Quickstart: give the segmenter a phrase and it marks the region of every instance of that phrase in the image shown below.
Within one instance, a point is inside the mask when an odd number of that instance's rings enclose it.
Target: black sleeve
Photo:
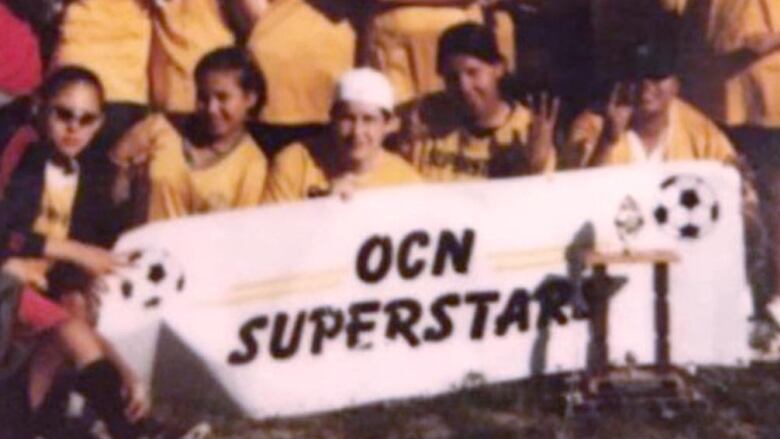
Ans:
[[[13,256],[34,257],[42,256],[46,240],[43,236],[32,231],[32,225],[38,212],[43,182],[43,165],[45,161],[34,146],[25,155],[14,173],[8,186],[0,201],[0,264],[4,263],[6,259]]]
[[[71,228],[71,238],[78,241],[95,245],[106,248],[110,248],[118,238],[120,234],[128,228],[131,222],[131,203],[114,204],[111,194],[113,184],[117,174],[117,170],[115,166],[106,160],[98,163],[93,162],[83,168],[79,190],[73,212]]]

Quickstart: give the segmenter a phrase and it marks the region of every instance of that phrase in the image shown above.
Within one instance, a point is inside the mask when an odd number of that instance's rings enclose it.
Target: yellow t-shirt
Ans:
[[[685,16],[685,23],[682,41],[685,52],[683,57],[685,82],[684,93],[690,100],[712,118],[729,125],[749,124],[776,128],[780,127],[780,51],[776,51],[757,60],[735,72],[728,70],[722,58],[725,54],[743,48],[745,37],[780,32],[780,2],[773,0],[713,0],[709,2],[691,2]]]
[[[295,143],[286,147],[275,157],[270,172],[264,196],[264,201],[269,203],[300,200],[328,195],[331,190],[331,182],[322,166],[315,158],[311,150],[322,151],[326,153],[328,149],[320,145],[314,146],[301,143]],[[408,162],[399,156],[391,152],[383,151],[378,167],[369,173],[358,177],[356,183],[359,189],[413,183],[422,181],[419,175]]]
[[[47,162],[44,173],[44,184],[38,216],[33,223],[33,231],[50,239],[64,240],[68,238],[71,221],[71,216],[76,195],[79,177],[77,171],[71,174],[66,174],[62,168]]]
[[[379,11],[372,19],[369,46],[370,55],[374,66],[387,75],[391,82],[396,93],[397,102],[403,103],[425,94],[441,90],[444,84],[437,72],[436,63],[439,38],[444,31],[452,26],[469,21],[483,22],[482,10],[477,6],[464,7],[446,6],[392,6]]]
[[[78,170],[68,175],[61,167],[55,166],[52,162],[47,162],[44,169],[44,182],[38,214],[33,223],[32,231],[48,239],[57,240],[64,240],[69,238],[72,213],[77,192],[79,177]],[[44,278],[52,264],[52,260],[42,258],[18,258],[18,262],[25,264],[31,273],[38,273],[38,278]]]
[[[519,104],[514,105],[508,118],[499,128],[479,133],[473,133],[465,127],[445,96],[441,95],[433,95],[424,100],[422,104],[404,116],[404,149],[409,151],[414,165],[426,180],[437,181],[456,181],[488,178],[497,170],[496,166],[502,155],[527,148],[532,118],[532,114],[527,108]],[[553,152],[546,161],[543,172],[552,172],[555,168],[556,158]]]
[[[149,167],[149,177],[151,184],[149,207],[149,219],[154,220],[179,217],[188,215],[256,205],[260,202],[267,172],[267,159],[249,135],[245,135],[236,147],[214,164],[201,169],[193,169],[189,164],[185,154],[185,138],[163,115],[154,115],[142,122],[142,129],[147,132],[145,141],[150,142],[152,155]]]
[[[152,52],[151,59],[151,84],[154,104],[161,110],[171,112],[190,112],[194,110],[196,101],[196,89],[194,77],[194,71],[197,64],[203,56],[217,48],[234,45],[234,37],[222,18],[218,0],[163,0],[155,2]]]
[[[337,78],[355,65],[356,37],[355,32],[347,18],[331,16],[304,0],[275,0],[252,30],[247,42],[248,49],[264,74],[267,84],[267,102],[260,115],[260,120],[268,123],[286,125],[324,123],[328,122],[333,91]]]
[[[149,12],[140,0],[80,0],[72,2],[68,2],[60,29],[61,38],[53,58],[53,66],[70,65],[78,65],[89,69],[99,77],[105,90],[106,99],[110,102],[124,102],[146,105],[149,101],[148,60],[149,60],[152,22]]]
[[[730,142],[714,123],[690,105],[678,99],[671,104],[666,146],[661,155],[662,161],[693,160],[715,160],[730,164],[736,164],[736,154]],[[575,119],[571,128],[566,147],[569,156],[578,158],[576,162],[581,166],[588,162],[601,134],[604,124],[603,117],[593,112],[587,111]],[[604,161],[604,165],[629,164],[636,161],[633,154],[628,135],[624,133],[611,148]]]

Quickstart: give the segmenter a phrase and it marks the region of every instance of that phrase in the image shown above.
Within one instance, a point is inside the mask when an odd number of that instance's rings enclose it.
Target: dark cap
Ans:
[[[661,79],[676,75],[678,73],[676,48],[674,44],[663,42],[642,42],[631,47],[629,54],[627,58],[630,67],[628,72],[630,79],[638,80],[645,79]]]

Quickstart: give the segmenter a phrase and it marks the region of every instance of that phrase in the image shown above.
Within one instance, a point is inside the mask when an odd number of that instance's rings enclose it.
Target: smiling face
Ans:
[[[381,149],[389,128],[389,119],[379,106],[357,102],[340,102],[334,110],[333,123],[336,139],[341,150],[349,152],[351,158],[356,161],[361,162],[367,159]]]
[[[245,122],[249,119],[250,110],[257,104],[257,94],[243,89],[240,84],[240,75],[239,71],[223,70],[217,70],[206,73],[198,87],[198,108],[207,123],[208,132],[214,139],[221,139],[243,131]]]
[[[85,150],[103,123],[102,103],[99,90],[93,85],[85,82],[75,82],[62,88],[46,104],[46,127],[48,136],[56,149],[65,156],[75,159],[81,152]]]
[[[679,90],[679,82],[675,76],[668,76],[661,78],[645,78],[637,82],[636,109],[638,115],[648,117],[661,115],[668,111],[670,104],[678,94]]]
[[[505,68],[501,62],[489,63],[477,57],[463,54],[456,54],[447,59],[443,71],[447,92],[458,101],[465,105],[471,117],[475,119],[480,119],[488,115],[498,107],[502,100],[499,84],[505,73]]]

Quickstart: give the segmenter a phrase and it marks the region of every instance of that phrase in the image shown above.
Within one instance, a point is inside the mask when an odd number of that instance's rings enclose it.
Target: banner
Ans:
[[[573,311],[591,274],[582,257],[589,250],[608,252],[659,250],[676,252],[681,261],[670,266],[669,314],[671,357],[673,364],[735,364],[748,357],[747,337],[751,298],[746,279],[738,174],[720,164],[699,162],[567,172],[554,175],[458,184],[432,184],[364,191],[347,200],[331,198],[228,212],[148,225],[123,236],[116,249],[131,255],[134,265],[109,279],[101,327],[148,380],[154,375],[155,390],[163,394],[176,387],[175,396],[192,400],[224,399],[250,417],[299,415],[395,398],[430,396],[452,390],[469,378],[493,382],[587,368],[591,338],[589,323]],[[609,361],[621,365],[629,355],[645,365],[655,361],[655,298],[650,264],[613,264],[607,268],[614,281],[610,296],[608,322]]]

